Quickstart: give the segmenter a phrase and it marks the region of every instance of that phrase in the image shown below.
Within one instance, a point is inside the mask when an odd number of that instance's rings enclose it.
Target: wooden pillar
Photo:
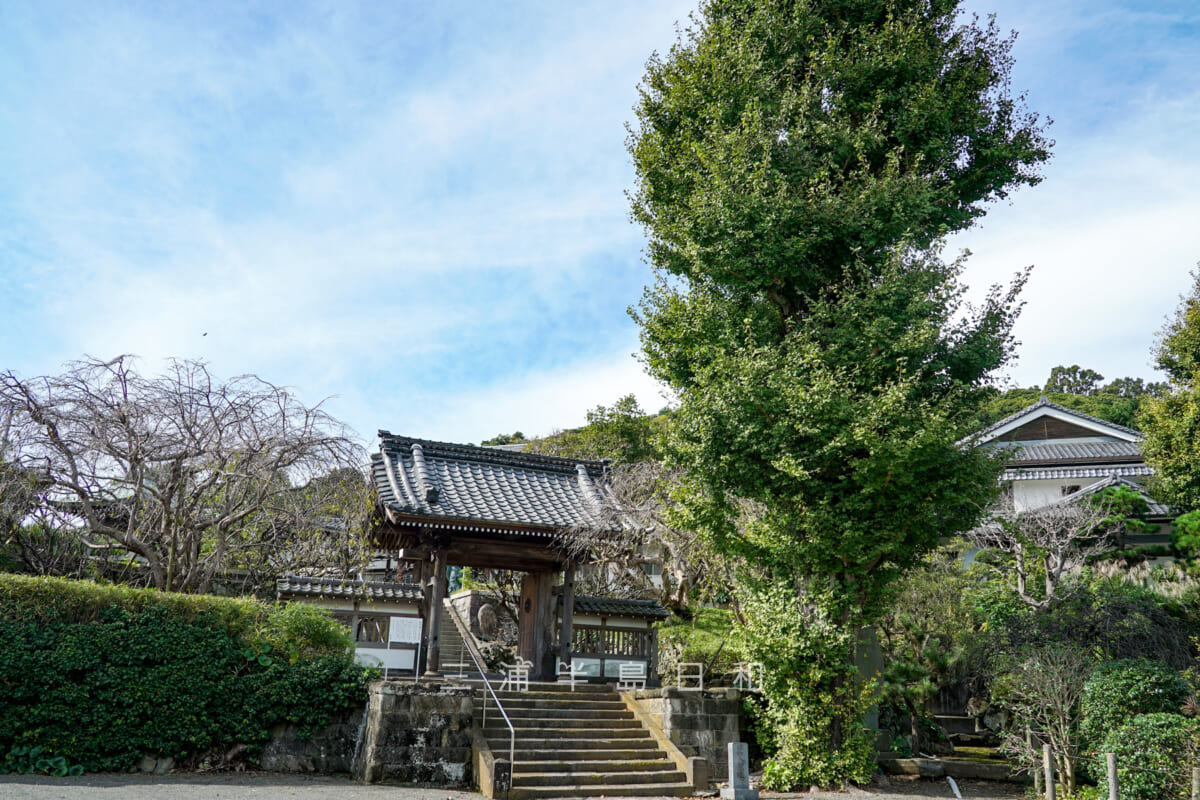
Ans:
[[[551,570],[525,574],[522,583],[522,590],[518,620],[519,635],[518,644],[518,656],[532,663],[530,676],[535,680],[550,680],[553,675],[553,629],[555,620],[552,609],[553,595],[551,587],[554,574]]]
[[[440,667],[440,629],[445,588],[446,558],[444,548],[437,548],[434,552],[432,583],[428,593],[429,603],[427,618],[428,631],[427,642],[428,640],[425,677],[436,677]]]
[[[575,565],[572,561],[565,567],[562,595],[562,620],[561,624],[558,659],[560,663],[571,665],[571,645],[573,630],[573,626],[575,571]]]

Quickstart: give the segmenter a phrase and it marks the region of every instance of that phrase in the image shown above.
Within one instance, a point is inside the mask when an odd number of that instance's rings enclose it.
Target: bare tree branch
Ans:
[[[235,568],[255,584],[288,567],[328,565],[346,571],[364,562],[368,555],[365,522],[372,504],[363,472],[364,454],[343,426],[318,406],[306,407],[283,389],[254,376],[241,376],[224,383],[216,382],[201,361],[172,361],[166,375],[147,377],[135,372],[133,357],[123,356],[107,361],[89,358],[70,364],[64,374],[23,380],[11,372],[0,374],[0,392],[11,462],[37,474],[47,488],[42,504],[71,515],[86,534],[101,538],[143,561],[155,587],[206,592],[219,574]]]
[[[974,545],[1012,555],[1015,589],[1019,598],[1032,608],[1041,610],[1051,606],[1062,587],[1064,578],[1082,566],[1091,557],[1111,549],[1112,539],[1120,531],[1120,524],[1114,521],[1110,508],[1100,499],[1081,502],[1062,502],[1036,508],[1018,510],[1007,498],[993,512],[988,522],[967,533],[966,538]],[[1041,578],[1042,592],[1035,591],[1031,583]]]
[[[671,492],[677,485],[679,475],[650,460],[617,466],[613,469],[604,488],[604,505],[597,524],[575,528],[565,540],[566,551],[577,560],[596,564],[580,578],[584,591],[623,596],[653,596],[666,608],[679,612],[687,607],[693,589],[709,590],[730,585],[731,568],[728,559],[714,552],[699,534],[670,525]],[[659,581],[644,568],[648,565],[655,567]]]

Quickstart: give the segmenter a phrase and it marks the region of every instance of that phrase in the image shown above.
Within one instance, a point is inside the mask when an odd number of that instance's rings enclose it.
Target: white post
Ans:
[[[1106,753],[1106,759],[1108,783],[1109,800],[1119,800],[1118,776],[1117,771],[1117,759],[1115,753]]]

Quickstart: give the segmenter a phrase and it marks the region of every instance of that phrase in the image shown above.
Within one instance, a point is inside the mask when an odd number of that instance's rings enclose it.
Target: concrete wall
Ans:
[[[471,689],[464,686],[426,685],[403,682],[380,681],[372,684],[362,739],[353,766],[354,777],[368,784],[383,781],[441,787],[464,787],[471,783],[471,738],[472,710]]]
[[[708,690],[701,692],[668,687],[631,692],[629,696],[640,706],[659,720],[663,731],[676,746],[687,755],[706,759],[713,780],[724,780],[728,775],[727,743],[741,741],[742,720],[741,693],[738,689],[724,689]]]

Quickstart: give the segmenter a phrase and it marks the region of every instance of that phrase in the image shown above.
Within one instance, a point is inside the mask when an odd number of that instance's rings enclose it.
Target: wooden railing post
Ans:
[[[1119,800],[1119,792],[1117,768],[1117,758],[1115,753],[1106,753],[1106,758],[1109,800]]]
[[[1054,772],[1051,748],[1049,744],[1043,744],[1043,763],[1045,790],[1045,800],[1055,800],[1055,793]]]

